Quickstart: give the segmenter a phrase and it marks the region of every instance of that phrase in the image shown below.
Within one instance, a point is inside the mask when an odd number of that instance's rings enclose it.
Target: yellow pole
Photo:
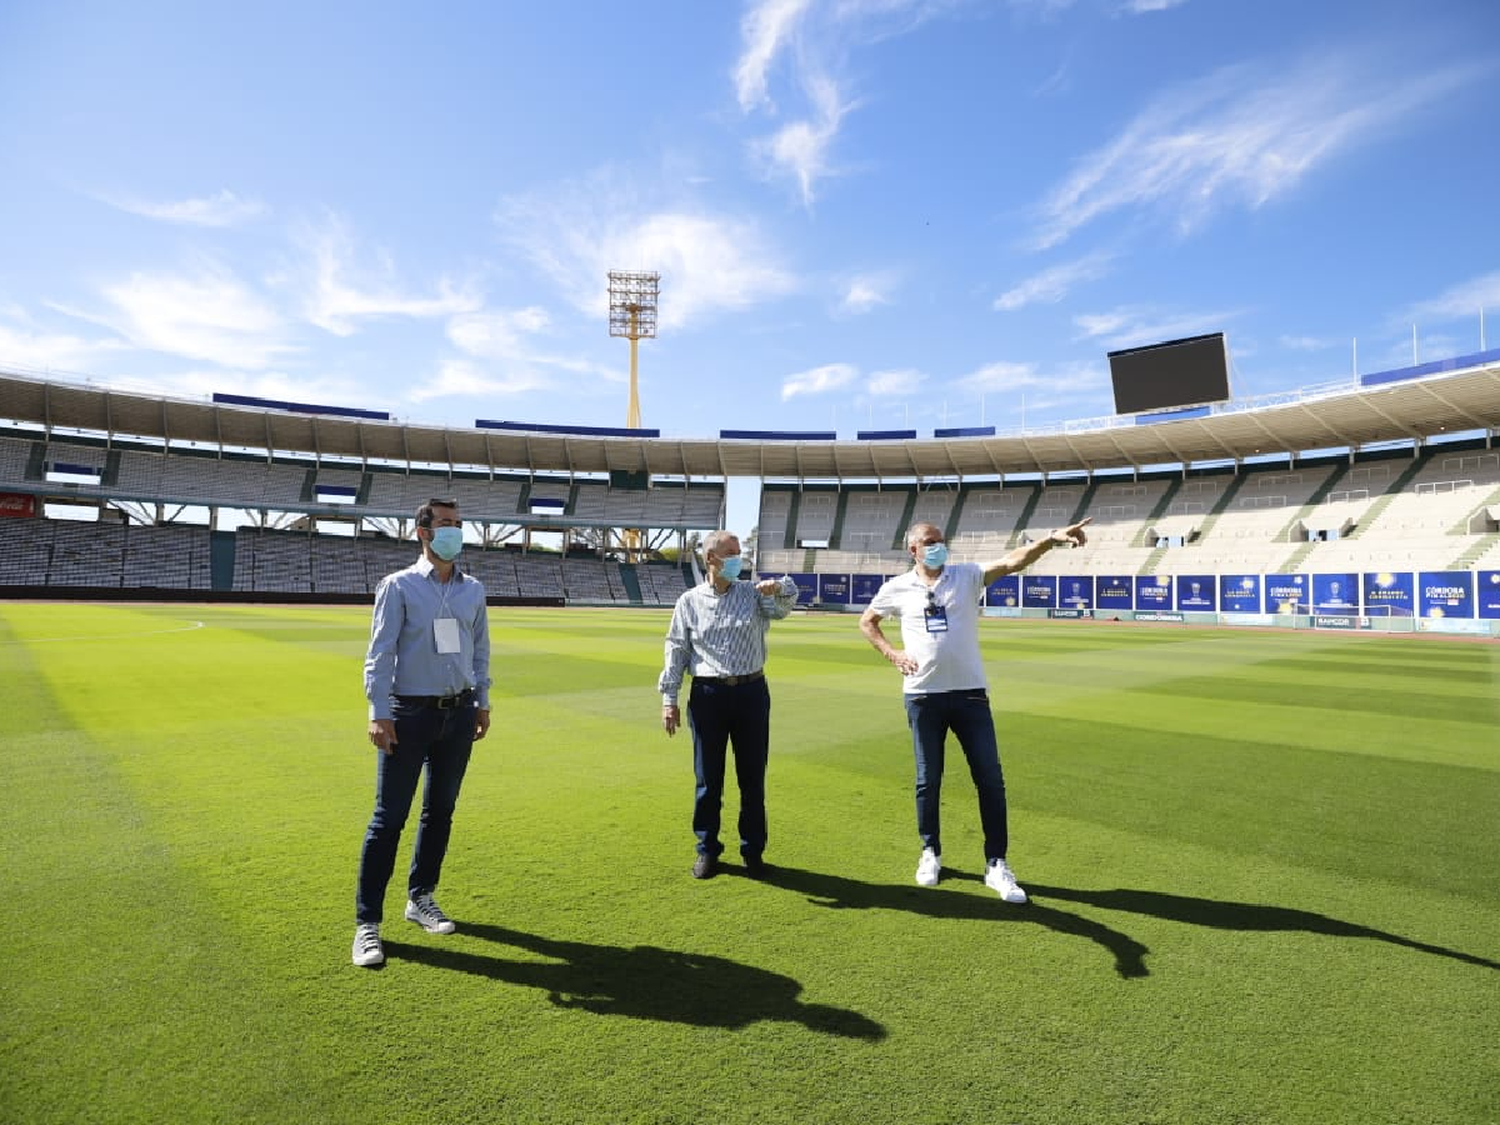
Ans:
[[[630,311],[630,376],[629,397],[626,426],[630,428],[640,428],[641,423],[638,388],[638,334],[637,309],[633,306]]]

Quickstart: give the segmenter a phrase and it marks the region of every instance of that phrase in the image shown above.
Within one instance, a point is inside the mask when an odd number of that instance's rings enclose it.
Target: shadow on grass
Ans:
[[[1252,932],[1303,932],[1337,937],[1371,939],[1489,969],[1500,969],[1499,962],[1299,909],[1210,899],[1133,889],[1083,890],[1030,884],[1027,889],[1035,896],[1074,902],[1211,928]]]
[[[497,926],[467,922],[460,934],[507,946],[549,961],[494,956],[455,949],[385,941],[385,951],[392,957],[544,990],[553,1005],[607,1015],[736,1029],[764,1020],[802,1023],[813,1032],[874,1041],[885,1038],[885,1027],[860,1013],[831,1006],[799,1002],[802,984],[789,977],[720,957],[645,946],[626,947],[557,940]]]
[[[1092,920],[1033,901],[1023,906],[1005,904],[993,895],[984,897],[910,885],[899,886],[865,882],[844,877],[776,865],[768,871],[762,882],[806,896],[813,904],[833,909],[876,909],[899,910],[936,918],[1038,924],[1059,933],[1084,938],[1101,946],[1113,956],[1116,971],[1123,979],[1149,976],[1143,960],[1150,949],[1132,937]],[[961,874],[945,868],[945,879],[979,881],[979,876]],[[737,873],[737,869],[726,868],[726,872]]]

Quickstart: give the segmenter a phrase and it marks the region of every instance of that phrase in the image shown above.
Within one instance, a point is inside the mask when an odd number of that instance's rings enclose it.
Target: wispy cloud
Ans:
[[[641,193],[618,173],[602,170],[581,183],[563,185],[555,190],[502,200],[494,215],[502,236],[553,281],[573,307],[603,325],[608,313],[608,275],[611,270],[649,270],[661,273],[658,326],[680,330],[726,310],[741,310],[795,291],[801,285],[755,222],[690,208],[651,210],[641,202]]]
[[[842,62],[852,48],[908,33],[933,18],[962,5],[955,0],[753,0],[741,21],[741,52],[733,69],[736,98],[743,113],[780,114],[780,107],[771,92],[773,73],[784,73],[782,102],[795,108],[787,113],[788,123],[749,144],[751,153],[770,176],[791,178],[803,205],[810,206],[816,197],[818,183],[837,171],[831,156],[842,122],[858,105],[841,76]]]
[[[924,373],[916,369],[893,369],[873,372],[870,376],[866,386],[867,394],[876,397],[901,397],[913,395],[919,391],[928,379]]]
[[[1138,15],[1165,11],[1185,4],[1188,0],[1126,0],[1121,9],[1125,14]]]
[[[1219,311],[1199,313],[1164,314],[1155,310],[1135,307],[1119,307],[1108,312],[1076,315],[1072,320],[1084,338],[1098,340],[1107,348],[1116,349],[1156,343],[1227,330],[1227,325],[1242,314],[1235,311]]]
[[[1435,297],[1419,302],[1399,318],[1404,321],[1443,320],[1476,317],[1481,308],[1500,325],[1500,270],[1453,285]]]
[[[160,221],[215,228],[234,226],[260,217],[268,210],[260,201],[242,197],[226,188],[210,196],[163,202],[153,202],[132,198],[105,195],[98,197],[104,202],[122,211]]]
[[[953,385],[956,390],[972,395],[993,396],[1003,401],[1009,394],[1024,400],[1028,410],[1041,411],[1062,405],[1076,411],[1081,403],[1106,396],[1110,388],[1106,364],[1070,363],[1044,368],[1032,363],[1002,362],[987,364],[955,380]]]
[[[1025,280],[995,299],[993,306],[998,311],[1014,311],[1038,302],[1055,303],[1061,300],[1074,286],[1106,276],[1109,272],[1114,255],[1102,251],[1052,267]]]
[[[384,253],[377,253],[375,266],[363,265],[358,259],[354,239],[343,221],[332,215],[320,226],[303,228],[296,234],[310,263],[303,281],[303,314],[309,322],[339,337],[353,335],[360,320],[396,317],[417,318],[440,318],[481,308],[482,299],[467,286],[457,284],[445,277],[438,280],[436,294],[418,295],[405,291],[392,261]]]
[[[296,350],[287,339],[287,327],[281,315],[257,292],[241,281],[228,267],[206,259],[180,274],[137,272],[101,287],[100,295],[109,308],[96,312],[53,304],[57,311],[108,327],[136,347],[238,369],[255,370],[266,368]]]
[[[125,342],[116,338],[97,339],[43,330],[29,325],[0,324],[0,365],[88,374],[100,360],[128,348]],[[6,310],[12,314],[19,310]]]
[[[888,274],[866,274],[850,279],[839,305],[840,312],[851,315],[859,315],[890,303],[889,291],[894,285],[894,278]]]
[[[849,386],[858,376],[858,369],[851,364],[837,363],[822,366],[789,376],[784,380],[781,391],[781,397],[784,402],[800,395],[817,395]]]
[[[1424,67],[1387,65],[1363,52],[1329,50],[1276,73],[1245,65],[1227,68],[1196,82],[1171,90],[1135,117],[1114,141],[1080,160],[1073,174],[1041,203],[1039,247],[1061,244],[1080,228],[1113,213],[1140,210],[1171,219],[1183,234],[1199,226],[1218,208],[1235,203],[1253,209],[1293,190],[1311,170],[1340,154],[1406,126],[1417,114],[1486,72],[1471,63]]]
[[[551,389],[555,385],[545,373],[526,365],[510,366],[499,372],[486,365],[462,358],[450,358],[440,362],[434,375],[424,380],[409,392],[408,397],[416,403],[447,397],[504,397]]]
[[[1346,343],[1346,341],[1335,341],[1317,337],[1284,335],[1279,338],[1278,342],[1281,347],[1290,351],[1312,351],[1325,350],[1338,344]]]

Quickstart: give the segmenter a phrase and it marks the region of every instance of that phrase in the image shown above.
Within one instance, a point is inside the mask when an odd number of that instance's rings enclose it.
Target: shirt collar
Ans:
[[[417,573],[432,580],[437,568],[424,553],[419,558],[414,567]],[[463,578],[463,572],[455,561],[453,578],[449,581]]]

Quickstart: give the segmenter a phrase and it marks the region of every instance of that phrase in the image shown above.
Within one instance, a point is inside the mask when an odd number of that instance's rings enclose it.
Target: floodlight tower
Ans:
[[[657,307],[660,274],[656,272],[636,272],[610,271],[609,276],[609,330],[611,336],[626,336],[630,341],[630,383],[626,427],[638,429],[641,425],[638,386],[638,343],[640,339],[656,337]]]

